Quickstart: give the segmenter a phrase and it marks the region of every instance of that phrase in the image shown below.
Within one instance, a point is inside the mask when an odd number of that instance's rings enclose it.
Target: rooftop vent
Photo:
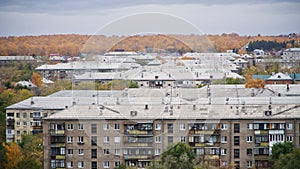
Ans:
[[[265,111],[265,116],[271,116],[272,115],[272,111]]]
[[[132,116],[136,116],[137,115],[137,111],[130,111],[130,115]]]

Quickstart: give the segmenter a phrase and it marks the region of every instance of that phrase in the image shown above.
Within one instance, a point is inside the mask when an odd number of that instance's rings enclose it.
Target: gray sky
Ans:
[[[146,27],[154,27],[148,31],[155,30],[159,27],[164,27],[163,33],[170,33],[177,32],[176,28],[186,33],[195,33],[191,30],[197,28],[201,33],[213,34],[230,33],[235,32],[241,35],[256,35],[259,33],[265,35],[275,35],[293,33],[291,32],[300,33],[300,0],[249,0],[245,1],[239,0],[192,0],[188,1],[180,0],[153,0],[149,1],[133,0],[0,0],[0,36],[6,36],[15,35],[19,36],[26,35],[57,34],[68,34],[72,33],[79,34],[109,33],[124,34],[133,32],[123,32],[123,30],[131,30],[139,25]],[[170,16],[171,20],[178,17],[176,24],[172,25],[173,21],[170,21],[166,18],[154,15],[155,20],[154,24],[147,25],[140,17],[139,20],[127,19],[145,12],[148,13],[163,13],[163,16]],[[189,28],[193,27],[192,29],[184,29],[186,23]],[[166,24],[162,26],[165,21],[171,24]],[[149,20],[149,18],[145,17],[144,20]],[[107,30],[114,30],[108,33]],[[137,31],[147,31],[142,29]],[[149,16],[141,14],[141,16]],[[180,26],[175,25],[180,24]]]

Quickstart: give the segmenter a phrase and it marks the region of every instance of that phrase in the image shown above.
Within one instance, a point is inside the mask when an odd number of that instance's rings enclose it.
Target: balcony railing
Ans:
[[[152,159],[154,155],[124,155],[124,159],[126,160],[131,159]]]
[[[127,135],[153,135],[153,131],[151,130],[152,131],[144,130],[127,130],[129,131],[125,131],[124,134]]]
[[[218,129],[216,130],[189,130],[189,134],[191,135],[195,135],[193,134],[198,135],[220,135],[220,130]]]
[[[64,143],[53,143],[52,142],[51,147],[65,147],[67,145]]]
[[[138,143],[126,142],[125,141],[124,146],[129,147],[152,147],[153,145],[153,143]]]
[[[65,130],[50,130],[50,135],[64,135],[65,134]]]

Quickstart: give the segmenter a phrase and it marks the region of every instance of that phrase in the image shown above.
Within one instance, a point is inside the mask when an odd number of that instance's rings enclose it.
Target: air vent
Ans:
[[[272,111],[265,111],[265,116],[271,116],[272,115]]]
[[[137,115],[137,111],[130,111],[130,115],[132,116],[136,116]]]
[[[149,109],[147,103],[145,106],[145,110],[148,110]]]

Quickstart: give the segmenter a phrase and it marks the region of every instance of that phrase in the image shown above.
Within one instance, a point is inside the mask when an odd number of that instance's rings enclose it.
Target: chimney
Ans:
[[[31,98],[31,102],[30,102],[32,106],[34,104],[33,97]]]

